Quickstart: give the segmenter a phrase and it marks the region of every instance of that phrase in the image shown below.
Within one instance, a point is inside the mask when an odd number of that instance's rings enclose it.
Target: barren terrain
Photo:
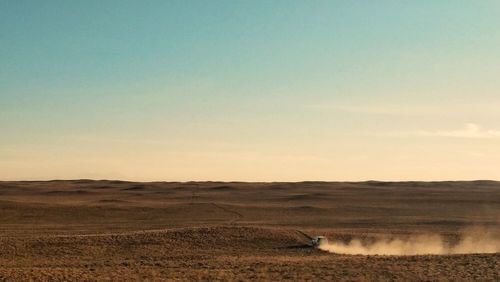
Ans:
[[[139,182],[75,180],[38,182],[0,182],[0,281],[52,281],[203,280],[293,280],[307,281],[370,280],[467,280],[500,281],[500,252],[439,255],[420,255],[398,256],[337,254],[310,248],[308,235],[326,235],[330,241],[347,243],[356,238],[366,245],[380,238],[403,238],[419,235],[439,235],[447,245],[458,244],[468,229],[500,236],[500,183],[491,181],[459,182],[358,182],[245,183],[233,182]]]

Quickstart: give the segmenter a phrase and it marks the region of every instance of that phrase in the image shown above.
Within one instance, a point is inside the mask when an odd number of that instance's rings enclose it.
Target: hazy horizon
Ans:
[[[135,181],[189,181],[193,180],[234,181],[412,181],[500,179],[500,79],[500,2],[492,1],[276,1],[14,1],[0,1],[0,180],[99,179],[125,179]]]
[[[262,181],[232,180],[228,179],[224,180],[205,180],[201,179],[193,180],[173,180],[151,179],[147,180],[133,179],[117,179],[109,178],[105,179],[93,178],[47,178],[43,179],[31,178],[25,179],[0,179],[0,182],[46,182],[59,181],[63,182],[68,181],[68,182],[79,181],[96,181],[94,182],[104,181],[113,182],[111,181],[146,183],[153,183],[157,182],[170,183],[188,183],[192,182],[203,183],[211,183],[209,182],[218,183],[269,183],[366,183],[370,182],[379,183],[406,183],[410,182],[429,183],[465,182],[500,182],[500,180],[490,179],[473,179],[465,180],[461,179],[427,180],[379,180],[375,179],[357,180],[301,180],[279,181],[266,180]]]

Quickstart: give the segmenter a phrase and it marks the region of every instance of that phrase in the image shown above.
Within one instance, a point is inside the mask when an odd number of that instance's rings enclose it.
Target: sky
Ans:
[[[0,180],[105,179],[184,181],[195,180],[254,181],[350,180],[443,180],[500,179],[500,1],[473,1],[356,1],[232,0],[64,1],[0,0]]]

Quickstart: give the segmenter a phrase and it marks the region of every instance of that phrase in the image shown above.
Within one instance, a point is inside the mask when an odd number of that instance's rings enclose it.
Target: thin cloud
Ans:
[[[357,114],[380,115],[410,115],[433,114],[437,114],[441,112],[431,108],[415,107],[407,107],[399,105],[343,105],[319,104],[317,105],[309,105],[309,108],[325,110],[329,110],[348,113]]]
[[[409,136],[432,137],[439,137],[460,138],[479,139],[483,139],[500,138],[500,131],[496,130],[492,130],[484,129],[479,125],[474,123],[468,123],[462,129],[452,130],[441,130],[435,131],[421,130],[412,132],[408,132],[395,135]]]
[[[463,102],[457,103],[435,104],[396,104],[392,103],[374,104],[369,102],[353,104],[336,104],[328,103],[307,105],[308,108],[313,109],[343,113],[365,115],[394,116],[449,116],[462,115],[466,113],[479,115],[498,116],[500,112],[497,110],[500,106],[500,102],[496,101],[488,102],[473,102],[467,103]]]

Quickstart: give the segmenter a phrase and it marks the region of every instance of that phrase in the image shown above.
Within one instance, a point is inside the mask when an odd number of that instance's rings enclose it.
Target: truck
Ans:
[[[316,248],[319,248],[322,244],[326,244],[328,243],[328,239],[324,236],[316,236],[311,239],[311,245]]]

